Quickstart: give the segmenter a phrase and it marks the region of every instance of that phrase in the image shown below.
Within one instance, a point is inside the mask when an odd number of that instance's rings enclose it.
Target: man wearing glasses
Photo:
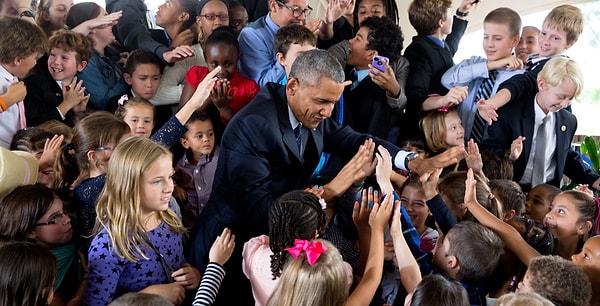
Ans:
[[[305,21],[307,16],[312,12],[312,8],[308,4],[308,0],[269,0],[269,13],[242,29],[238,39],[240,47],[241,57],[239,64],[239,72],[246,77],[254,80],[258,85],[262,87],[269,82],[278,82],[284,77],[285,73],[284,69],[281,65],[277,63],[274,47],[274,41],[275,35],[280,28],[292,23],[306,25]],[[308,27],[315,32],[319,25],[320,21],[315,22]]]

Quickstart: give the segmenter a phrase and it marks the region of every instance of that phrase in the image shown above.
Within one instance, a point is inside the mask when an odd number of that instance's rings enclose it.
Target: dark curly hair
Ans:
[[[327,221],[326,215],[322,209],[318,197],[311,193],[304,191],[296,190],[287,193],[283,195],[275,201],[270,210],[268,223],[269,227],[270,248],[273,253],[271,256],[271,269],[274,279],[278,278],[281,274],[288,257],[288,253],[284,251],[285,248],[293,246],[295,239],[301,239],[310,240],[314,238],[315,231],[322,233],[326,227]]]
[[[396,61],[400,56],[403,46],[403,35],[400,27],[393,20],[388,17],[369,17],[360,24],[360,27],[365,27],[369,29],[369,33],[367,39],[367,49],[376,50],[378,54],[389,58],[390,61]]]

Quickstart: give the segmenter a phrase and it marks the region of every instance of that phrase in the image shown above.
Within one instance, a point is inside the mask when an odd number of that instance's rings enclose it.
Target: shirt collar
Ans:
[[[16,81],[19,79],[16,77],[7,70],[3,67],[5,66],[0,65],[0,76],[8,81]]]
[[[368,76],[369,69],[365,69],[361,70],[358,70],[356,71],[357,75],[357,82],[359,82],[360,83],[364,78]]]
[[[437,45],[442,48],[445,48],[445,42],[442,40],[432,35],[427,35],[428,40],[429,39]]]
[[[548,116],[552,117],[554,113],[550,111],[546,115],[540,106],[539,106],[537,98],[537,96],[536,94],[534,106],[535,120],[536,125],[540,123],[546,116]]]
[[[274,33],[276,33],[279,29],[280,27],[273,21],[271,17],[271,13],[269,12],[270,13],[266,15],[265,21],[268,28]]]
[[[297,119],[293,113],[288,103],[288,113],[289,119],[292,129],[295,129],[300,122]]]

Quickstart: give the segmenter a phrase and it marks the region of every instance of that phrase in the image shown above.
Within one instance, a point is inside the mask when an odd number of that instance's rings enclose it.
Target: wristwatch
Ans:
[[[411,171],[410,170],[408,166],[409,162],[419,157],[418,153],[412,152],[405,156],[404,166],[407,171]]]
[[[25,17],[35,18],[34,13],[30,10],[26,10],[22,12],[19,15],[20,18]]]
[[[464,18],[468,16],[469,14],[468,10],[467,12],[463,12],[459,11],[458,7],[455,13],[458,17]]]

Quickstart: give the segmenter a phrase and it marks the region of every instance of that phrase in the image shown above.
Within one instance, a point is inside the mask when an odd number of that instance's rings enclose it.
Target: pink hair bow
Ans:
[[[294,244],[296,244],[292,247],[285,248],[296,260],[300,254],[304,251],[306,253],[307,261],[311,266],[317,261],[321,254],[327,250],[327,248],[321,241],[317,241],[311,242],[306,240],[300,239],[295,239]]]

